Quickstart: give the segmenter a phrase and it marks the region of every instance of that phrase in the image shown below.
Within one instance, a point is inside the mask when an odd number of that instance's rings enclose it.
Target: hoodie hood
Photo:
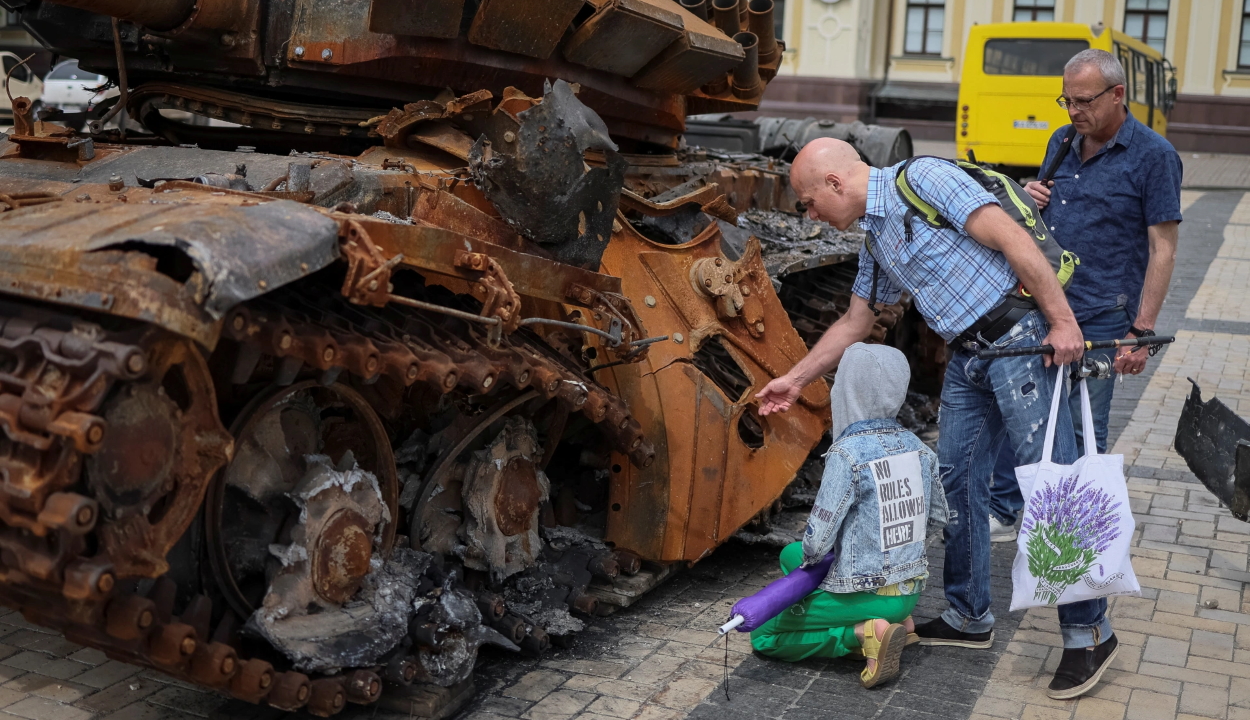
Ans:
[[[895,419],[905,400],[910,378],[909,365],[902,351],[886,345],[855,343],[846,349],[837,370],[831,394],[832,420],[832,436],[835,440],[851,425],[862,420],[877,419]]]

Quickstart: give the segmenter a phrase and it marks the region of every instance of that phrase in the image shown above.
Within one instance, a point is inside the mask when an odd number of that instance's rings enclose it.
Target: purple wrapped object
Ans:
[[[731,615],[734,619],[723,628],[726,633],[740,616],[742,620],[735,628],[742,633],[756,629],[808,595],[824,581],[835,558],[835,553],[831,552],[818,564],[808,567],[800,567],[788,574],[774,581],[760,591],[737,602],[731,610]]]

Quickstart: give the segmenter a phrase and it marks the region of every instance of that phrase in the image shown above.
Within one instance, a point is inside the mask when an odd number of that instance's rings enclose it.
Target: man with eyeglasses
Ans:
[[[1062,95],[1056,102],[1068,110],[1071,123],[1052,134],[1042,168],[1048,168],[1061,149],[1071,127],[1077,131],[1070,148],[1049,184],[1033,181],[1024,186],[1043,211],[1042,217],[1062,245],[1081,257],[1081,264],[1065,294],[1086,339],[1099,340],[1152,335],[1170,281],[1177,246],[1182,168],[1179,156],[1169,142],[1134,118],[1125,105],[1126,78],[1124,68],[1110,52],[1091,49],[1076,54],[1065,66]],[[1050,689],[1051,698],[1073,698],[1092,687],[1114,656],[1115,642],[1105,618],[1106,600],[1069,605],[1068,615],[1088,615],[1090,625],[1077,633],[1064,626],[1065,650]],[[990,505],[991,541],[1004,542],[1016,539],[1015,521],[1023,503],[1013,470],[1019,463],[1008,442],[1003,444],[995,469]],[[1090,380],[1089,387],[1098,451],[1105,452],[1114,380]],[[1137,375],[1144,369],[1148,352],[1123,349],[1090,352],[1091,356],[1113,362],[1115,373]],[[1080,418],[1079,400],[1074,393],[1070,408]],[[1080,424],[1076,422],[1077,448],[1082,448]]]

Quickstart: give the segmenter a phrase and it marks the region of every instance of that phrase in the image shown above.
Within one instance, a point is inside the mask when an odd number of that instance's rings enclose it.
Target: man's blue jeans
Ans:
[[[996,462],[992,475],[992,483],[990,493],[989,513],[1005,526],[1013,526],[1016,522],[1024,504],[1023,498],[1015,475],[1016,457],[1009,442],[1003,442],[997,456]]]
[[[946,553],[944,572],[945,594],[950,606],[941,616],[950,626],[967,633],[989,632],[995,620],[990,610],[990,567],[989,510],[990,480],[1000,446],[1006,436],[1022,465],[1040,462],[1056,371],[1045,368],[1041,356],[978,360],[974,353],[956,347],[948,365],[941,400],[939,447],[939,463],[951,516],[945,531]],[[1090,647],[1112,634],[1103,599],[1059,606],[1059,616],[1065,647]],[[995,347],[1039,345],[1048,330],[1040,310],[1027,314],[1009,333],[995,343]],[[1063,407],[1058,416],[1052,461],[1064,464],[1074,462],[1078,453],[1070,415]]]
[[[1013,469],[1025,463],[1017,463],[1010,443],[1003,442],[993,473],[990,506],[990,513],[1004,525],[1014,525],[1024,504]],[[1096,443],[1099,453],[1106,453],[1109,413],[1115,383],[1113,379],[1089,380],[1089,393],[1095,429]],[[1120,339],[1126,336],[1131,323],[1123,307],[1102,312],[1081,324],[1083,335],[1090,340]],[[1077,439],[1077,454],[1083,454],[1083,437],[1080,422],[1080,403],[1079,388],[1073,387],[1069,402],[1070,411]],[[1089,356],[1113,363],[1116,351],[1112,349],[1090,351]]]

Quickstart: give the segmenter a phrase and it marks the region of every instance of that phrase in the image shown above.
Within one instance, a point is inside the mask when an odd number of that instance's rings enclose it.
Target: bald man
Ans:
[[[994,617],[990,611],[989,481],[1004,433],[1022,465],[1039,462],[1056,376],[1049,359],[1036,356],[979,360],[975,354],[983,348],[1051,344],[1056,364],[1078,362],[1083,350],[1083,337],[1050,265],[1027,232],[1006,214],[992,195],[952,162],[924,157],[909,165],[908,180],[917,193],[949,220],[949,227],[935,228],[913,217],[908,240],[905,223],[908,210],[893,183],[900,166],[870,169],[847,142],[823,138],[807,144],[791,166],[791,184],[809,216],[845,230],[858,220],[867,233],[849,309],[789,373],[770,382],[759,394],[761,415],[787,410],[807,384],[836,368],[847,346],[867,338],[875,321],[869,301],[892,305],[905,289],[931,328],[950,343],[951,353],[941,399],[939,461],[951,516],[946,531],[945,593],[950,605],[941,617],[916,627],[923,644],[984,648],[992,646]],[[1066,648],[1083,648],[1081,668],[1067,667],[1068,652],[1051,686],[1051,697],[1074,697],[1093,688],[1112,659],[1117,644],[1105,614],[1105,601],[1061,605],[1058,611]],[[1078,457],[1070,415],[1060,411],[1053,461],[1070,464]],[[1022,283],[1033,297],[1025,301],[1012,292]]]

